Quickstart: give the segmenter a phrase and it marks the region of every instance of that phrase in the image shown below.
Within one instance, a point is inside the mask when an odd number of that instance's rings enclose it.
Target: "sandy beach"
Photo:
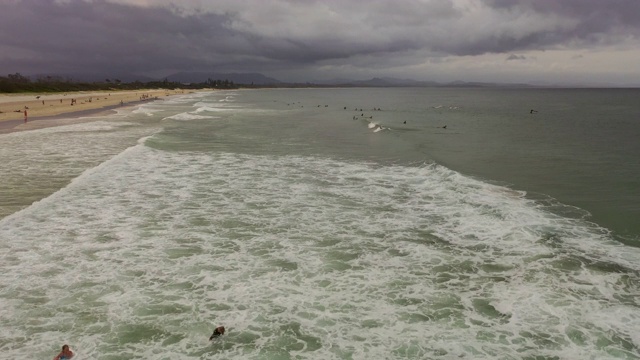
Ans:
[[[144,101],[161,99],[171,95],[181,94],[188,91],[186,90],[147,89],[145,90],[86,92],[75,92],[44,94],[0,94],[0,133],[27,130],[48,126],[65,125],[71,121],[77,121],[78,117],[109,110],[117,107],[134,105]]]

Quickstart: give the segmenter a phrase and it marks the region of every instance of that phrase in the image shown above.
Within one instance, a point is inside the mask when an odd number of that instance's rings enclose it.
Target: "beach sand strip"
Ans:
[[[29,130],[44,127],[63,125],[79,122],[80,118],[105,113],[117,108],[135,105],[148,101],[166,98],[168,96],[187,93],[187,90],[147,89],[149,90],[90,92],[71,92],[40,95],[36,94],[0,94],[0,133]]]

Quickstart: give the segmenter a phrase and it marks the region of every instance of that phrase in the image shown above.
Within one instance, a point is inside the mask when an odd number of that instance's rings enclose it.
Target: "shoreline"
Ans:
[[[128,91],[61,93],[48,94],[41,96],[34,94],[0,94],[0,134],[31,130],[80,122],[85,117],[101,114],[108,114],[116,109],[139,105],[150,101],[161,100],[173,95],[185,94],[184,90],[148,89],[144,90]],[[24,116],[24,109],[29,113],[25,122]],[[21,111],[12,110],[17,108]]]
[[[106,115],[118,108],[125,108],[144,103],[145,101],[139,101],[136,103],[130,103],[122,105],[111,105],[101,108],[97,108],[73,111],[59,114],[34,117],[30,117],[26,123],[22,120],[15,119],[11,120],[0,121],[0,134],[6,134],[16,132],[38,129],[49,127],[66,125],[70,122],[77,122],[83,118],[102,114]],[[35,125],[23,127],[20,125]],[[69,120],[66,122],[61,122],[65,120]]]

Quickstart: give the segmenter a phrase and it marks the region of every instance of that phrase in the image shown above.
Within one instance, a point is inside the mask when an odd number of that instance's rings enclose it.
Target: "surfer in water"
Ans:
[[[74,353],[70,350],[69,346],[65,344],[65,345],[62,346],[62,350],[61,351],[53,360],[66,360],[71,359],[74,355]]]
[[[219,326],[215,328],[212,335],[210,336],[209,340],[212,340],[224,334],[225,333],[225,329],[224,326]]]

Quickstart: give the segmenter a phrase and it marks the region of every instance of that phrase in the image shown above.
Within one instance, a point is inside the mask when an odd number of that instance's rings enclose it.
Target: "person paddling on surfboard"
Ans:
[[[74,355],[74,353],[70,350],[68,344],[67,346],[66,344],[62,346],[62,351],[52,360],[66,360],[71,359]]]
[[[224,326],[219,326],[215,328],[212,335],[210,336],[209,340],[212,340],[224,334],[225,333],[225,329]]]

